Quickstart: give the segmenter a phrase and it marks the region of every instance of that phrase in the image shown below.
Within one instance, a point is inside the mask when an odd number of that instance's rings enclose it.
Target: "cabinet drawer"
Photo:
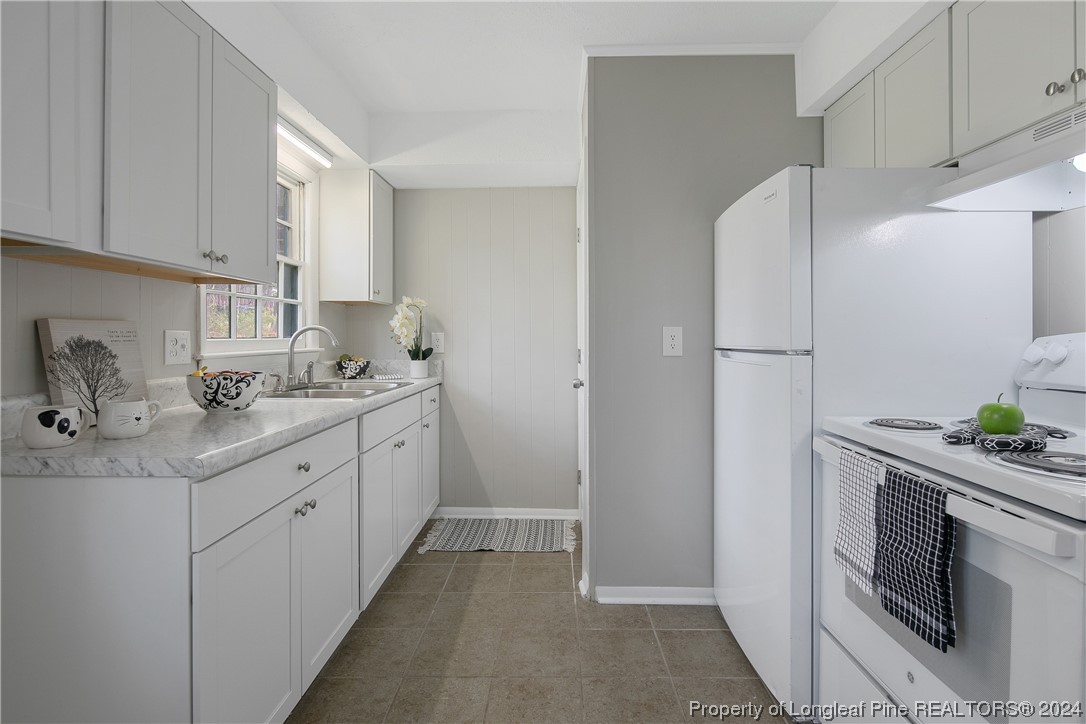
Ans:
[[[441,386],[437,385],[421,393],[422,401],[422,416],[425,417],[439,408],[440,404]]]
[[[357,420],[350,420],[335,427],[266,455],[251,462],[192,486],[191,498],[192,514],[192,552],[199,551],[325,475],[357,455]],[[309,471],[298,467],[308,463]]]
[[[422,398],[426,393],[415,395],[369,413],[362,416],[361,451],[366,451],[417,421],[422,417]]]

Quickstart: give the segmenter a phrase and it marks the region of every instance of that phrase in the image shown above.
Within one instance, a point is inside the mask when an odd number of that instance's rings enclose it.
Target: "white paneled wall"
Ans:
[[[445,366],[445,381],[442,405],[442,507],[577,509],[576,393],[570,385],[576,374],[576,265],[575,190],[571,188],[532,188],[528,189],[398,190],[395,196],[395,296],[421,296],[430,303],[424,318],[426,345],[433,330],[446,333]],[[347,345],[351,353],[382,359],[403,357],[403,353],[390,339],[388,322],[394,311],[391,306],[360,305],[347,308]]]
[[[194,339],[197,333],[196,304],[197,287],[191,284],[50,264],[4,258],[0,264],[2,271],[2,299],[0,309],[2,321],[2,344],[0,348],[0,390],[4,396],[47,392],[43,361],[35,320],[42,318],[112,319],[138,322],[142,358],[147,379],[181,376],[192,371],[190,367],[163,365],[163,332],[167,329],[192,330]]]
[[[1035,337],[1086,331],[1086,207],[1052,214],[1040,213],[1034,214],[1034,331]]]

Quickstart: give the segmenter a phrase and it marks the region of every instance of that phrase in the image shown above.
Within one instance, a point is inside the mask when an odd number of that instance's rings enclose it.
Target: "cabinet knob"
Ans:
[[[307,515],[308,510],[309,506],[309,502],[307,502],[295,510],[295,515],[299,514],[303,517]]]
[[[224,265],[228,264],[229,258],[227,254],[221,254],[215,261]]]
[[[1062,93],[1066,90],[1066,86],[1053,81],[1046,86],[1045,91],[1046,96],[1053,96],[1058,93]]]
[[[311,465],[309,461],[303,463],[298,465],[298,470],[301,470],[305,472],[310,472],[311,468]]]
[[[224,264],[228,264],[229,258],[227,254],[220,255],[214,252],[214,250],[210,250],[203,253],[202,256],[214,262]]]
[[[423,426],[423,428],[428,429],[430,428],[430,424],[428,423],[424,423]]]
[[[437,398],[435,397],[430,398],[430,400],[431,403],[435,403],[437,402]]]
[[[311,509],[315,509],[317,506],[317,501],[316,499],[312,499],[307,503]]]
[[[573,380],[573,385],[572,385],[574,389],[578,389],[583,388],[584,384],[583,380],[577,378]]]
[[[1086,78],[1086,71],[1082,68],[1076,68],[1072,73],[1070,77],[1070,81],[1072,84],[1076,84]]]
[[[382,294],[380,289],[374,289],[374,296]]]

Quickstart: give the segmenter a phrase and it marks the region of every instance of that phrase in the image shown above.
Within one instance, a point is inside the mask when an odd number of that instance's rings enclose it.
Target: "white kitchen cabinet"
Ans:
[[[361,608],[365,609],[376,594],[399,558],[393,513],[395,504],[395,494],[393,468],[394,439],[390,438],[360,456],[362,494],[361,499]]]
[[[875,167],[895,167],[918,168],[935,166],[951,158],[950,57],[950,30],[949,11],[945,11],[874,70]]]
[[[320,216],[321,223],[320,246],[320,301],[347,302],[371,302],[391,304],[393,300],[393,188],[374,171],[364,169],[329,170],[321,173]]]
[[[350,628],[358,614],[357,465],[353,459],[193,557],[194,600],[193,623],[194,669],[197,673],[194,691],[197,721],[283,721]]]
[[[217,33],[213,41],[212,162],[211,246],[214,270],[247,279],[273,281],[278,279],[275,240],[275,191],[277,172],[276,136],[277,88],[269,78]]]
[[[962,155],[1072,106],[1085,93],[1069,80],[1081,61],[1076,64],[1076,49],[1081,42],[1076,37],[1076,26],[1082,36],[1082,4],[1064,0],[1041,2],[1016,1],[1012,2],[995,1],[977,2],[963,0],[951,7],[953,87],[953,141],[955,154]]]
[[[427,520],[433,513],[439,503],[440,493],[440,410],[436,410],[423,418],[422,425],[421,441],[422,509],[422,520]],[[433,393],[436,398],[438,388],[433,388]]]
[[[51,2],[47,3],[3,3],[0,12],[2,32],[2,141],[2,226],[5,237],[68,243],[79,248],[101,248],[103,76],[102,69],[105,40],[105,5],[100,2]]]
[[[869,74],[827,109],[823,120],[824,142],[824,167],[829,168],[875,168],[874,113],[874,74]]]
[[[395,514],[398,551],[401,554],[407,550],[422,527],[421,476],[421,423],[416,423],[397,434],[393,454],[393,475],[396,494]]]
[[[108,3],[106,30],[106,185],[103,247],[106,251],[174,266],[258,281],[274,281],[276,276],[274,246],[275,126],[277,94],[274,84],[183,3]]]

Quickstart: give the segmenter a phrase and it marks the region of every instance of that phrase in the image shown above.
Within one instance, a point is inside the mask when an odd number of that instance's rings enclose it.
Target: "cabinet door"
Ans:
[[[1075,64],[1076,70],[1081,69],[1086,71],[1086,0],[1078,0],[1074,3],[1075,11],[1075,27],[1079,29],[1076,34]],[[1083,102],[1086,98],[1086,74],[1075,84],[1075,98],[1076,102]]]
[[[103,69],[104,35],[104,3],[53,2],[47,3],[2,3],[2,37],[2,149],[2,222],[4,233],[69,243],[92,249],[101,249]]]
[[[826,110],[824,116],[824,167],[829,168],[875,168],[874,135],[874,76],[870,74]]]
[[[106,182],[104,247],[107,251],[194,269],[210,269],[210,263],[201,255],[211,249],[212,85],[213,30],[183,3],[111,3],[107,4],[106,107]]]
[[[421,479],[421,424],[417,422],[394,436],[398,448],[394,448],[393,461],[394,484],[396,497],[395,508],[397,550],[399,555],[407,550],[422,526]]]
[[[276,173],[275,127],[277,115],[277,89],[274,83],[222,37],[216,34],[213,43],[213,109],[212,206],[211,247],[224,260],[213,263],[213,270],[236,277],[272,283],[277,277],[274,237],[274,200]]]
[[[357,460],[351,460],[303,491],[303,502],[311,502],[310,510],[299,526],[301,573],[301,614],[302,689],[308,687],[356,620],[359,611],[358,510]]]
[[[874,70],[875,136],[876,167],[932,167],[951,157],[950,60],[949,10],[940,15]]]
[[[193,649],[195,722],[254,722],[283,721],[299,700],[302,689],[299,661],[301,621],[300,588],[297,584],[299,547],[293,543],[301,517],[295,513],[294,499],[272,509],[193,557]]]
[[[393,470],[393,445],[399,438],[391,438],[361,455],[361,518],[362,522],[361,565],[361,596],[363,609],[368,605],[398,560],[394,514],[395,496]]]
[[[426,521],[438,506],[440,491],[440,410],[436,410],[424,418],[422,422],[422,522]]]
[[[970,2],[963,0],[952,7],[953,105],[954,150],[959,156],[1071,106],[1075,101],[1075,92],[1068,79],[1075,68],[1075,4],[1069,0],[1039,2],[1017,1]],[[1046,96],[1046,87],[1053,82],[1064,85],[1064,91]]]
[[[372,301],[388,304],[393,303],[393,252],[394,232],[393,219],[394,215],[393,188],[377,172],[370,171],[370,297]]]

